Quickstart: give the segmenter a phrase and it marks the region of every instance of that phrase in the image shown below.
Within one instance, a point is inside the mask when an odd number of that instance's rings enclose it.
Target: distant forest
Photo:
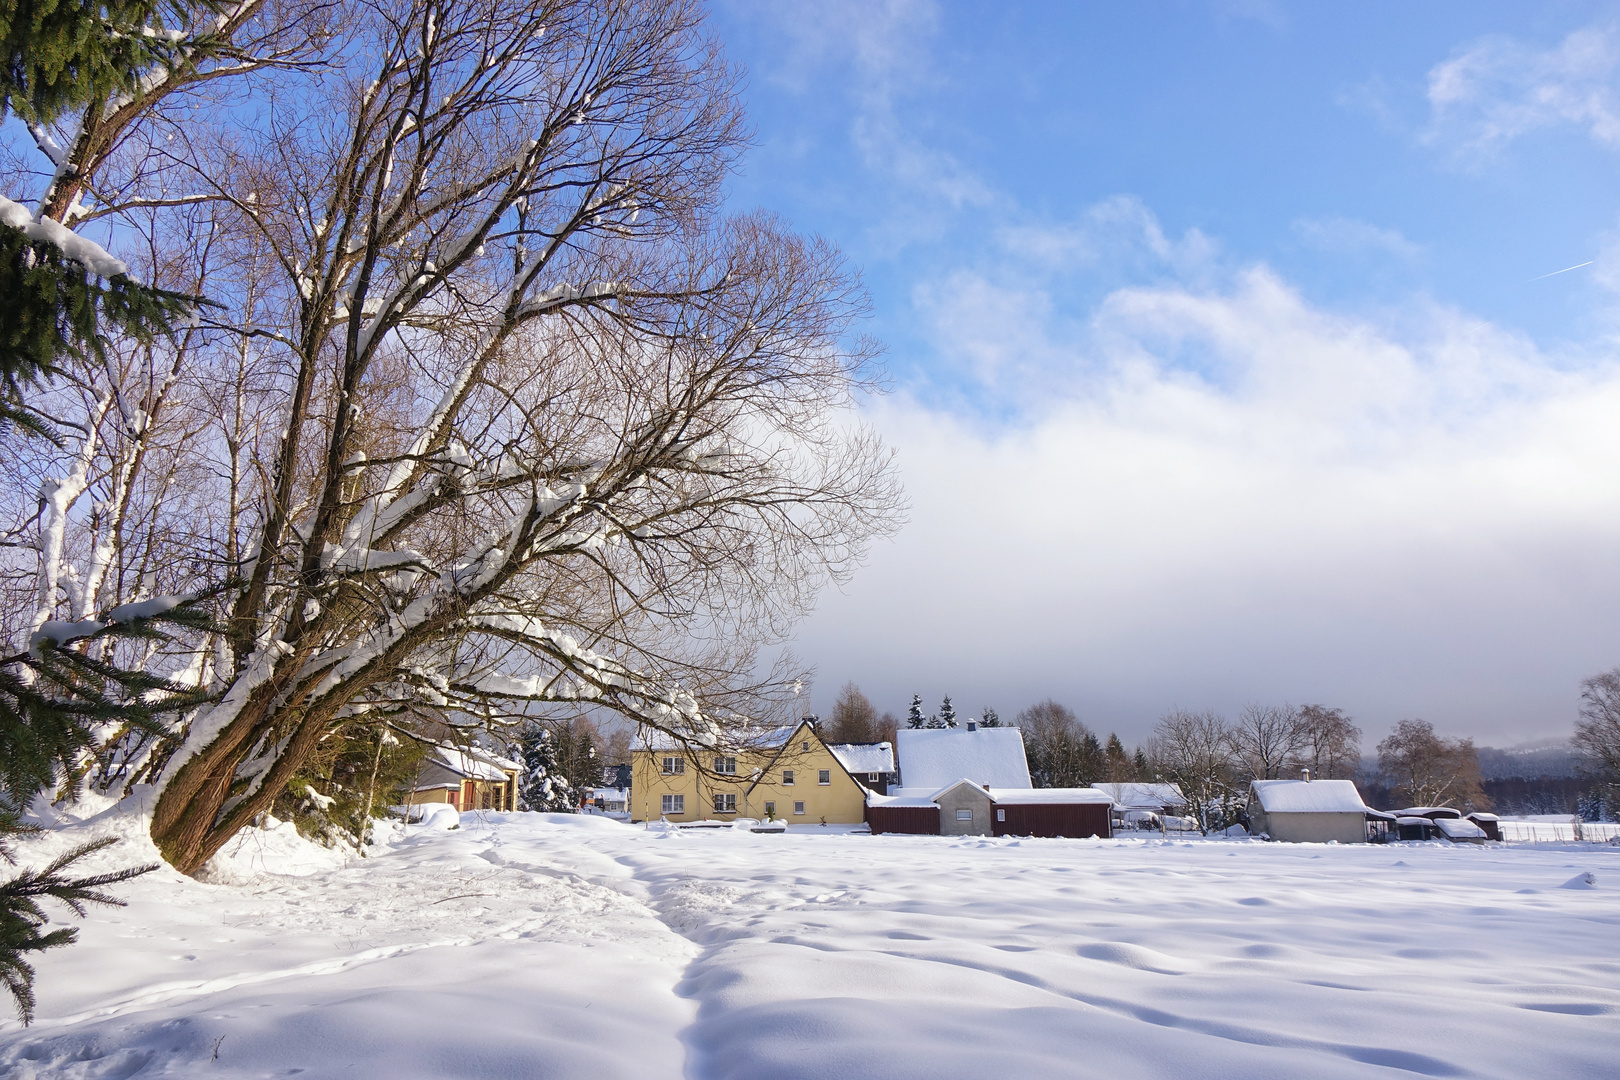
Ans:
[[[1525,747],[1506,749],[1483,746],[1477,748],[1483,791],[1498,814],[1576,814],[1584,811],[1583,800],[1590,797],[1592,782],[1580,775],[1578,757],[1568,741],[1556,741]],[[1394,806],[1393,793],[1380,773],[1376,756],[1367,756],[1362,759],[1357,781],[1365,799],[1373,806]]]

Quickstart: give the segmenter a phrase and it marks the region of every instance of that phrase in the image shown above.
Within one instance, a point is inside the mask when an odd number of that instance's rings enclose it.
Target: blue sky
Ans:
[[[912,524],[805,624],[795,648],[818,669],[817,706],[853,678],[884,708],[900,711],[913,691],[1010,713],[1048,694],[1073,705],[1090,724],[1137,739],[1171,706],[1235,710],[1248,701],[1326,701],[1356,714],[1372,740],[1407,715],[1497,744],[1568,734],[1580,678],[1620,663],[1620,371],[1614,354],[1620,286],[1620,12],[1598,4],[1009,4],[890,2],[772,5],[718,2],[714,25],[732,57],[746,66],[757,145],[731,189],[737,207],[765,206],[838,242],[867,276],[894,389],[862,412],[896,449],[913,501]]]

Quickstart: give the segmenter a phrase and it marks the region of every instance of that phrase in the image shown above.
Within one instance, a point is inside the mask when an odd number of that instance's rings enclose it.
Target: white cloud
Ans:
[[[812,4],[749,5],[738,10],[768,22],[784,37],[786,47],[768,76],[802,94],[840,93],[850,102],[849,135],[867,167],[893,185],[883,196],[890,205],[879,230],[883,246],[897,248],[940,231],[940,212],[987,208],[999,202],[998,193],[955,155],[922,136],[913,102],[938,81],[932,47],[938,32],[939,12],[934,0],[829,0]]]
[[[1219,253],[1217,244],[1197,228],[1187,230],[1179,239],[1167,235],[1156,215],[1135,195],[1117,195],[1092,204],[1073,222],[1010,225],[997,231],[998,247],[1012,259],[1043,270],[1090,268],[1102,263],[1158,266],[1186,277],[1207,271]]]
[[[1029,369],[1030,399],[1045,402],[1009,427],[900,396],[875,403],[871,416],[898,449],[914,508],[911,525],[805,628],[801,646],[832,686],[853,677],[886,709],[949,692],[967,709],[990,702],[1007,713],[1050,693],[1133,739],[1174,704],[1235,709],[1248,700],[1328,701],[1361,717],[1372,739],[1402,716],[1422,716],[1449,730],[1499,742],[1569,731],[1578,679],[1620,661],[1620,481],[1620,366],[1569,370],[1521,338],[1446,308],[1428,307],[1385,322],[1317,309],[1269,270],[1258,266],[1217,287],[1173,285],[1115,290],[1080,324],[1004,290],[976,303],[934,309],[949,334],[990,343],[1005,332],[1004,368],[1025,350],[1070,358],[1088,374],[1065,383],[1038,364]]]
[[[1412,259],[1422,254],[1421,246],[1409,240],[1398,230],[1380,227],[1358,220],[1336,216],[1323,219],[1300,219],[1293,222],[1293,232],[1308,246],[1331,253],[1358,254],[1369,252],[1383,252],[1404,259]]]
[[[1594,26],[1572,33],[1555,47],[1540,49],[1506,37],[1490,37],[1471,44],[1432,69],[1427,80],[1431,119],[1427,140],[1452,146],[1468,155],[1486,155],[1537,129],[1574,126],[1602,145],[1620,148],[1620,101],[1616,86],[1620,71],[1620,43],[1612,31]]]

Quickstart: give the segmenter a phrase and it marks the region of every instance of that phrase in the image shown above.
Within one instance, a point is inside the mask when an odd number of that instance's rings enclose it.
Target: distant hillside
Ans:
[[[1567,740],[1558,739],[1506,748],[1477,747],[1485,794],[1496,811],[1507,814],[1532,813],[1578,813],[1591,782],[1580,778],[1577,758]],[[1363,757],[1357,780],[1364,798],[1374,807],[1393,809],[1393,795],[1379,774],[1375,757]]]
[[[1478,747],[1478,756],[1484,780],[1545,777],[1573,777],[1578,775],[1577,758],[1567,739],[1559,739],[1507,748]]]

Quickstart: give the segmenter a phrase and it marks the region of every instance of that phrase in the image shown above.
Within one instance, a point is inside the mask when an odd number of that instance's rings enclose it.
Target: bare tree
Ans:
[[[900,721],[891,712],[884,712],[874,724],[874,741],[889,742],[893,747],[897,738],[897,733],[900,727]]]
[[[1580,718],[1576,724],[1573,744],[1582,757],[1584,769],[1602,788],[1604,801],[1611,810],[1620,806],[1620,666],[1610,671],[1584,680],[1582,686]]]
[[[152,836],[173,866],[190,873],[268,805],[333,732],[430,715],[452,725],[520,725],[547,708],[603,707],[692,744],[717,745],[791,695],[790,667],[759,675],[758,650],[782,637],[824,582],[847,576],[872,538],[895,525],[900,498],[888,457],[874,437],[837,417],[865,376],[871,345],[849,333],[866,300],[836,251],[762,216],[719,218],[720,185],[744,140],[734,75],[705,33],[694,2],[384,0],[328,6],[322,64],[261,71],[253,103],[190,126],[161,157],[209,215],[218,268],[201,284],[229,310],[179,349],[175,378],[190,405],[171,414],[208,422],[174,444],[177,469],[207,511],[124,541],[122,558],[147,561],[167,585],[219,585],[222,632],[169,661],[212,692],[212,703],[178,719],[171,738],[107,743],[103,780],[156,785]],[[73,573],[36,587],[39,609],[57,615]],[[64,531],[58,567],[95,546]],[[171,498],[153,491],[146,505],[173,514]]]
[[[1300,757],[1301,763],[1310,768],[1313,777],[1342,779],[1353,777],[1359,767],[1361,730],[1342,710],[1314,704],[1299,707],[1297,714],[1303,741]]]
[[[1189,811],[1204,834],[1226,826],[1234,813],[1238,797],[1233,775],[1238,759],[1231,728],[1223,718],[1211,711],[1195,712],[1176,710],[1160,719],[1155,728],[1149,756],[1160,779],[1177,785],[1186,799]]]
[[[1413,806],[1457,805],[1461,809],[1489,810],[1490,804],[1484,794],[1478,756],[1471,739],[1448,740],[1438,736],[1431,725],[1421,720],[1403,720],[1377,747],[1379,767],[1398,798]]]
[[[843,743],[877,742],[878,717],[875,708],[854,682],[847,682],[841,691],[828,720],[826,736],[829,741]]]
[[[1103,778],[1102,752],[1095,736],[1078,718],[1073,711],[1050,698],[1022,710],[1012,724],[1022,732],[1033,785],[1040,788],[1081,786]]]
[[[1244,708],[1231,732],[1233,743],[1244,769],[1255,779],[1276,779],[1297,768],[1298,759],[1306,744],[1306,736],[1296,711],[1290,706],[1266,706],[1251,704]]]

